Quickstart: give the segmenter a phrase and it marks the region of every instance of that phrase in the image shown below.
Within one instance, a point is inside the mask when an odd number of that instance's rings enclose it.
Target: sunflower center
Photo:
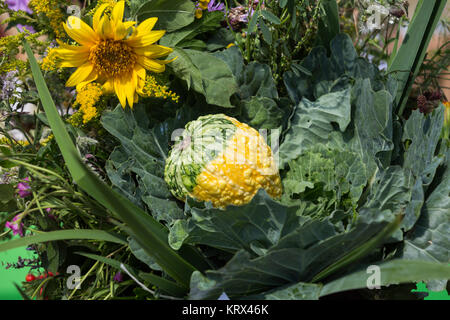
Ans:
[[[96,69],[99,72],[107,77],[113,77],[132,70],[136,61],[136,55],[132,49],[122,41],[117,41],[108,39],[100,41],[97,45],[92,47],[90,54],[89,59]]]

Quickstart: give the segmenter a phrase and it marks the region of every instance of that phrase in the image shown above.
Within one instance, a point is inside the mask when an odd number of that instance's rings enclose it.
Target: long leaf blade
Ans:
[[[30,236],[27,236],[20,238],[1,243],[0,244],[0,252],[5,251],[16,248],[27,246],[33,244],[44,242],[61,240],[87,239],[92,240],[107,241],[116,243],[121,244],[127,244],[126,239],[125,239],[118,235],[101,230],[81,229],[75,229],[71,230],[66,230],[52,231]]]
[[[13,284],[19,292],[20,295],[22,296],[23,300],[31,300],[31,299],[23,290],[18,284],[14,283]]]
[[[396,259],[378,265],[380,269],[380,286],[421,281],[426,281],[440,279],[446,279],[450,278],[450,265],[446,264],[426,261],[419,261]],[[321,297],[331,294],[344,291],[356,289],[367,288],[367,280],[370,275],[365,268],[361,270],[342,277],[324,285],[320,294]]]
[[[408,97],[411,91],[414,80],[417,76],[424,59],[429,44],[437,24],[440,18],[447,1],[445,0],[427,0],[425,5],[425,1],[421,0],[418,4],[413,18],[410,24],[405,38],[388,71],[397,73],[398,85],[398,92],[395,100],[397,108],[398,114],[402,114]]]
[[[321,280],[341,269],[346,266],[360,259],[370,253],[375,248],[378,246],[396,230],[397,230],[400,225],[404,215],[397,215],[397,217],[389,224],[378,234],[370,240],[363,244],[359,247],[349,253],[341,259],[331,265],[316,275],[312,280],[312,282],[316,282]]]
[[[149,281],[151,284],[156,286],[167,293],[177,297],[181,297],[185,295],[186,291],[184,288],[169,280],[160,277],[153,274],[141,272],[136,272],[134,269],[127,265],[125,265],[128,271],[139,278]],[[116,260],[93,254],[82,252],[75,252],[75,253],[88,258],[104,263],[117,269],[121,271],[121,262]]]

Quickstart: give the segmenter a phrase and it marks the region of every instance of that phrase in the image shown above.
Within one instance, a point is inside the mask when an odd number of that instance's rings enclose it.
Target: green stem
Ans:
[[[79,283],[80,288],[82,284],[86,279],[95,269],[99,263],[99,261],[97,261],[90,269],[82,278]],[[75,294],[76,290],[74,289],[68,298],[69,301],[73,296]]]
[[[58,174],[50,170],[40,167],[39,167],[23,161],[12,159],[11,159],[8,157],[6,157],[8,161],[22,165],[35,170],[38,171],[42,171],[54,176],[63,181],[66,182],[65,179]]]

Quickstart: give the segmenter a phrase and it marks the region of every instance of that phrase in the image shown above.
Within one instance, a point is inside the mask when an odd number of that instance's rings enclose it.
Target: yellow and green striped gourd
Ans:
[[[250,202],[259,189],[263,188],[272,198],[280,198],[282,190],[280,176],[270,148],[258,132],[249,126],[223,114],[202,116],[186,125],[182,135],[177,140],[172,148],[166,161],[165,172],[165,179],[172,194],[180,200],[185,201],[187,195],[200,201],[211,201],[214,207],[223,208],[229,205],[243,205]]]

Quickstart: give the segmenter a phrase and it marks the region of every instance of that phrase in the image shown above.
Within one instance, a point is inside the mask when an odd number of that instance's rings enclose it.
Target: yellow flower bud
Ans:
[[[198,20],[199,19],[202,17],[203,13],[202,9],[199,8],[195,10],[195,16]]]

